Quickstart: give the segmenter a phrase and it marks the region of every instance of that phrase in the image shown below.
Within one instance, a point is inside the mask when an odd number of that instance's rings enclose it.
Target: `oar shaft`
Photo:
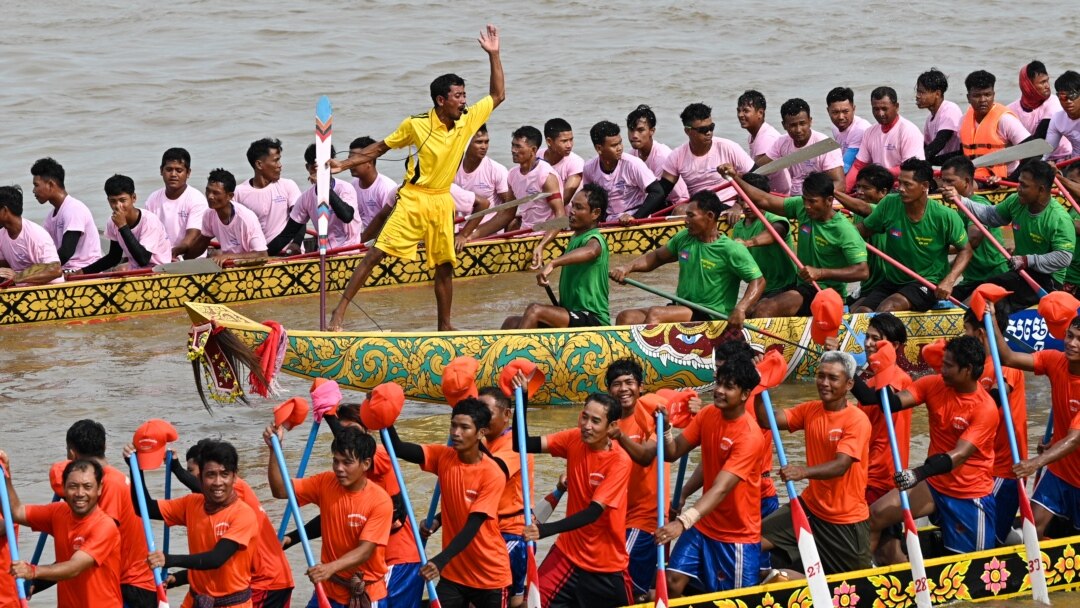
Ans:
[[[689,454],[685,454],[680,459],[676,478],[676,482],[672,494],[671,502],[674,503],[675,501],[680,499],[683,487],[684,486]],[[661,460],[661,466],[664,464]]]
[[[14,528],[14,522],[11,509],[10,497],[7,488],[6,473],[1,465],[0,468],[0,504],[4,520],[4,526],[11,562],[15,562],[20,560],[18,545]],[[26,603],[26,592],[23,579],[17,578],[15,581],[18,597],[24,606]]]
[[[517,429],[517,446],[519,454],[520,472],[523,497],[524,525],[529,526],[533,524],[532,498],[528,470],[528,455],[526,449],[526,438],[523,430],[525,426],[524,398],[522,387],[515,387],[515,401],[514,424]],[[529,542],[529,549],[535,552],[535,543]]]
[[[1006,260],[1012,259],[1009,253],[974,214],[971,210],[966,207],[960,199],[954,197],[953,201],[957,207],[977,228],[982,234],[985,240],[992,244]],[[1018,273],[1035,293],[1036,293],[1042,298],[1049,294],[1023,269],[1019,269]]]
[[[147,508],[142,472],[139,466],[136,453],[132,453],[129,458],[132,472],[132,480],[141,514],[141,520],[148,552],[152,553],[156,552],[156,545]],[[160,587],[162,584],[162,576],[160,568],[153,568],[154,581],[156,586]]]
[[[293,485],[293,479],[288,476],[288,470],[280,442],[276,434],[271,434],[272,449],[280,472],[284,478],[284,483],[286,490],[289,510],[296,522],[298,533],[304,553],[306,562],[309,568],[314,567],[317,563],[312,552],[302,516]],[[316,592],[320,606],[324,608],[330,607],[323,585],[319,582],[316,586]]]
[[[890,447],[894,470],[898,472],[904,469],[899,450],[892,414],[887,387],[880,388],[880,396]],[[907,491],[905,490],[899,490],[902,508],[906,511],[910,513],[910,508]]]
[[[664,414],[658,410],[656,414],[656,439],[657,446],[656,450],[657,482],[657,528],[662,528],[665,524],[664,502],[666,497],[665,460],[665,441],[663,437],[665,424]],[[663,544],[657,544],[657,561],[659,570],[666,570],[665,550]]]
[[[1071,206],[1075,210],[1080,214],[1080,206],[1070,192],[1064,185],[1059,177],[1055,177],[1054,182],[1062,195]]]
[[[798,269],[802,270],[805,266],[795,253],[768,220],[763,213],[752,201],[735,179],[732,179],[729,183],[733,186],[743,200],[749,207],[756,217],[761,221],[765,228],[777,243],[793,262]],[[821,288],[815,281],[810,282],[819,292]]]
[[[760,395],[764,405],[777,457],[778,462],[781,468],[786,467],[788,463],[772,404],[770,395],[768,390],[764,390]],[[797,499],[798,494],[792,481],[786,481],[785,484],[789,499],[793,501]]]
[[[312,425],[304,451],[297,469],[296,478],[304,478],[307,466],[316,441],[320,425],[319,421],[314,421]],[[283,540],[293,515],[292,510],[286,510],[279,528],[278,535],[279,541]],[[283,475],[287,475],[286,469],[282,469]]]
[[[169,501],[172,497],[172,474],[171,470],[173,461],[173,455],[172,450],[166,450],[165,459],[165,470],[164,499]],[[162,552],[168,555],[170,546],[170,527],[165,524],[163,534]],[[167,575],[167,570],[163,569],[166,577]]]

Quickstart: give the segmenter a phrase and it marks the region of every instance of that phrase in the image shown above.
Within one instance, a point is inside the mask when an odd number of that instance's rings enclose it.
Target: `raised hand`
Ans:
[[[482,31],[478,40],[481,47],[486,52],[490,54],[495,54],[500,52],[500,42],[497,28],[493,25],[489,24],[486,27],[486,31]]]

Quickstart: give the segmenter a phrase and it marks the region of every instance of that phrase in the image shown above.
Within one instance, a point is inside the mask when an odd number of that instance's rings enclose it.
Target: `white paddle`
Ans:
[[[832,138],[828,138],[811,145],[802,148],[790,154],[778,159],[772,161],[756,169],[750,172],[760,175],[767,176],[803,162],[807,161],[832,151],[840,149],[840,144]]]

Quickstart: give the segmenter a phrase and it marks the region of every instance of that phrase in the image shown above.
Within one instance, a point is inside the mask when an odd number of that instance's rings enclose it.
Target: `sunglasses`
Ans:
[[[710,124],[698,127],[692,127],[687,125],[683,125],[687,130],[694,131],[702,135],[707,135],[714,132],[715,128],[715,122]]]
[[[1059,91],[1057,94],[1060,99],[1064,99],[1068,101],[1074,101],[1078,98],[1080,98],[1080,90],[1074,90],[1070,91]]]

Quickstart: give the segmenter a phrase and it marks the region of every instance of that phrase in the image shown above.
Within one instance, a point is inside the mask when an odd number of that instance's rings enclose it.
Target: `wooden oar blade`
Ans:
[[[800,503],[794,498],[790,501],[793,524],[798,546],[814,608],[833,608],[832,599],[832,594],[828,586],[822,564],[808,519]]]
[[[841,148],[840,144],[832,138],[829,138],[798,150],[786,156],[772,161],[752,171],[759,175],[767,176],[803,162],[816,158],[827,153]]]
[[[552,193],[541,192],[504,203],[467,215],[464,219],[466,221],[485,216],[502,210],[545,199],[552,195]]]
[[[153,267],[154,272],[161,272],[176,275],[207,274],[221,273],[222,269],[218,264],[209,258],[196,258],[198,259],[186,260],[157,265]]]
[[[1010,163],[1028,158],[1045,155],[1054,149],[1045,139],[1034,139],[1002,150],[981,156],[973,160],[974,167],[979,168]]]
[[[1032,596],[1035,601],[1049,605],[1050,601],[1046,578],[1045,565],[1042,560],[1037,531],[1030,503],[1024,484],[1025,480],[1017,479],[1022,526],[1021,530],[1025,551],[1025,558],[1029,574]]]

